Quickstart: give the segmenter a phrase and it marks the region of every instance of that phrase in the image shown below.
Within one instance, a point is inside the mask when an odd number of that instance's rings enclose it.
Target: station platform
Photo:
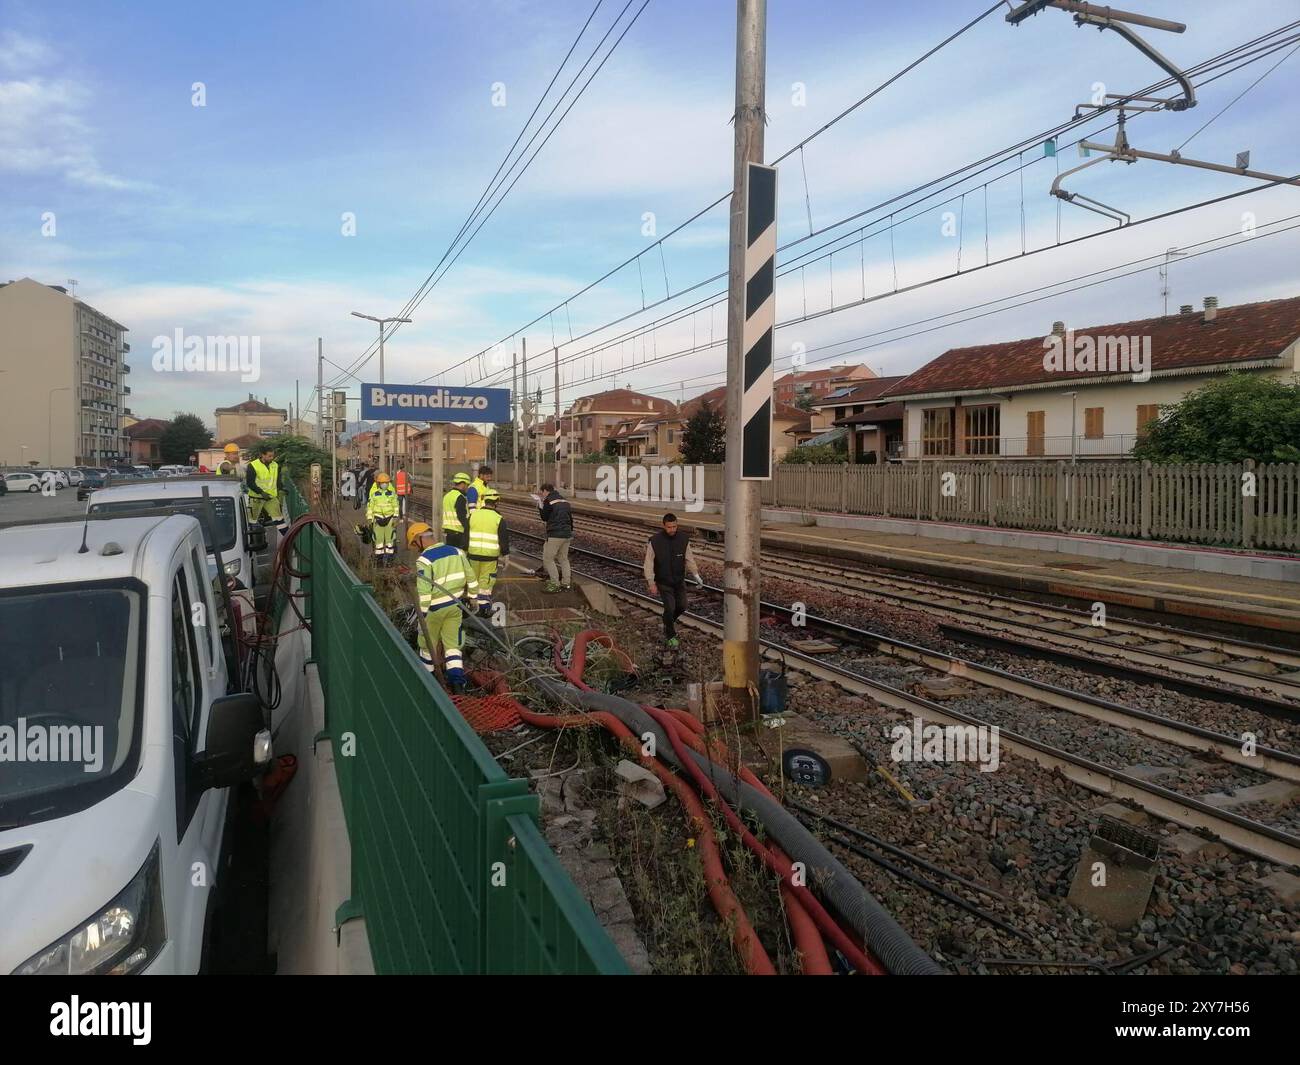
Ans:
[[[1285,644],[1300,642],[1300,559],[1291,556],[1109,538],[872,518],[850,515],[763,510],[762,546],[846,560],[964,583],[1091,604],[1096,600],[1176,625],[1179,617],[1225,626],[1245,626],[1290,635]],[[665,504],[610,503],[581,498],[572,501],[580,545],[583,515],[631,523],[652,530],[658,527]],[[700,513],[677,512],[681,526],[708,540],[722,540],[724,521],[713,503]],[[532,505],[527,493],[504,491],[509,503]],[[800,524],[814,517],[817,525]]]

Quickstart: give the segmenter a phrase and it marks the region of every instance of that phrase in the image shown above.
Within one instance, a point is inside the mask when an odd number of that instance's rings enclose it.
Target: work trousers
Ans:
[[[456,547],[462,550],[466,550],[468,545],[468,534],[465,530],[457,531],[448,529],[443,529],[443,538],[445,543],[450,546]]]
[[[670,639],[675,637],[675,621],[687,609],[687,592],[685,582],[670,584],[659,581],[657,585],[661,601],[664,607],[663,620],[665,638]]]
[[[498,559],[480,560],[470,558],[469,561],[478,585],[478,592],[475,602],[480,607],[490,604],[497,575]]]
[[[281,498],[278,496],[268,499],[250,495],[249,502],[251,519],[255,522],[260,522],[264,515],[269,516],[280,530],[285,527]]]
[[[570,538],[549,537],[545,540],[543,554],[543,562],[550,581],[568,587],[571,583],[571,570],[569,562],[569,557]]]
[[[372,521],[372,529],[374,545],[374,558],[393,557],[395,549],[396,518],[392,518],[382,525],[378,520]]]
[[[427,644],[430,639],[442,646],[444,667],[450,681],[459,681],[464,679],[461,645],[461,632],[462,610],[458,603],[453,603],[430,611],[425,615],[424,624],[419,625],[417,638],[420,660],[430,672],[434,672],[435,666],[434,649]]]

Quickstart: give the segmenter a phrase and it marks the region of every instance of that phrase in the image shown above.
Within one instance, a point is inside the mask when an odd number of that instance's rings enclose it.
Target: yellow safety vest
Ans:
[[[456,503],[464,495],[457,489],[453,488],[444,495],[442,503],[442,526],[445,531],[464,532],[464,526],[458,516]]]
[[[470,509],[475,510],[482,508],[484,504],[483,496],[488,487],[481,479],[476,477],[471,483],[469,487],[475,490],[476,494],[476,500]]]
[[[396,515],[399,509],[397,496],[390,483],[381,485],[377,484],[371,486],[367,504],[367,519],[372,520],[376,518],[391,517]]]
[[[498,530],[502,517],[499,512],[485,508],[479,510],[475,510],[470,514],[468,547],[467,554],[475,558],[490,559],[500,557]]]
[[[255,474],[255,481],[256,487],[270,497],[274,498],[278,495],[279,475],[279,463],[273,460],[269,467],[259,459],[254,459],[251,464]]]
[[[439,544],[427,549],[417,558],[416,571],[416,583],[420,609],[426,612],[454,604],[465,592],[472,596],[478,592],[478,583],[464,553],[445,544]]]
[[[230,460],[223,460],[218,467],[218,474],[225,476],[238,476],[238,463]]]

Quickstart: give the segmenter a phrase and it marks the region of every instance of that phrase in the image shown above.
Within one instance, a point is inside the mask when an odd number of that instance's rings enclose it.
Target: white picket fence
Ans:
[[[1184,542],[1291,550],[1300,549],[1300,464],[1222,464],[1160,465],[1143,462],[976,462],[946,463],[942,460],[883,465],[775,465],[773,478],[761,485],[762,505],[814,512],[828,512]],[[721,502],[725,486],[722,465],[702,466],[705,501]],[[577,490],[595,491],[603,468],[594,464],[574,464]],[[495,464],[497,485],[523,487],[525,470],[507,462]],[[554,463],[543,463],[540,475],[530,465],[527,481],[553,480]],[[568,464],[561,468],[562,488],[571,490]],[[447,476],[467,467],[450,465]]]

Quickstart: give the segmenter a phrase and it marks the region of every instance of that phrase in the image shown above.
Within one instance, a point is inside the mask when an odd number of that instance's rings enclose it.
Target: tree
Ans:
[[[791,448],[780,461],[785,464],[839,464],[847,461],[847,453],[833,444],[822,444]]]
[[[276,461],[287,476],[296,478],[305,476],[313,463],[320,463],[324,474],[324,481],[328,484],[331,459],[329,452],[318,447],[308,438],[287,433],[268,438],[259,445],[255,445],[248,456],[250,460],[258,457],[257,450],[260,446],[274,449]]]
[[[488,454],[497,462],[513,461],[514,457],[515,435],[514,427],[509,423],[503,423],[494,426],[489,435]]]
[[[726,424],[723,415],[706,400],[689,419],[682,433],[681,446],[682,462],[688,464],[719,464],[725,461],[726,435]]]
[[[804,393],[798,397],[794,405],[800,410],[811,413],[814,409],[814,398],[811,393]]]
[[[1164,463],[1233,463],[1251,459],[1260,463],[1300,461],[1300,384],[1259,375],[1232,373],[1185,396],[1180,402],[1164,409],[1156,422],[1148,425],[1145,436],[1133,449],[1134,458]]]
[[[212,435],[197,415],[185,413],[178,413],[164,427],[161,433],[159,443],[160,456],[164,464],[185,465],[191,464],[191,460],[200,450],[210,447],[212,442]]]
[[[612,437],[605,440],[602,454],[606,457],[615,457],[618,453],[618,441]]]

